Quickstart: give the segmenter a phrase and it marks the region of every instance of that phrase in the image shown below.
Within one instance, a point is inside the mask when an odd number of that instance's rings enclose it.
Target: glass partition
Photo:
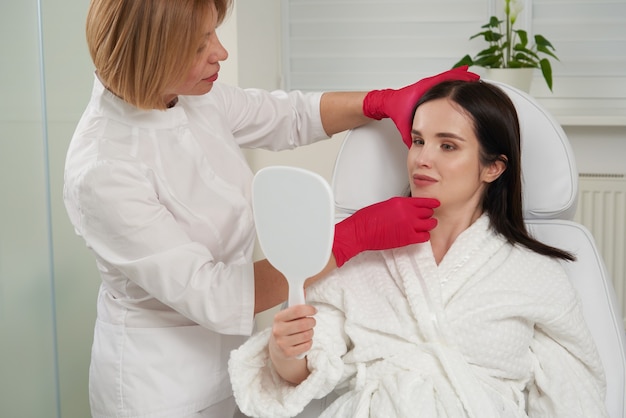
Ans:
[[[42,85],[42,68],[38,3],[34,1],[3,2],[0,17],[0,60],[0,89],[3,98],[0,102],[0,333],[0,415],[8,417],[58,417],[59,404],[56,354],[51,239],[50,231],[48,193],[44,100]]]
[[[75,126],[89,98],[93,77],[93,70],[85,42],[84,31],[88,0],[62,0],[53,4],[39,0],[4,1],[0,7],[0,124],[0,416],[15,418],[47,417],[84,418],[89,416],[88,389],[88,371],[99,279],[92,256],[69,224],[62,200],[63,169],[65,154]]]

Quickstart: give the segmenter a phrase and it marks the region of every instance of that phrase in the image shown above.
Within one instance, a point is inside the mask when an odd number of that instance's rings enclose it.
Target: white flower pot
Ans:
[[[484,79],[489,80],[498,81],[507,84],[525,92],[529,94],[535,68],[487,68]]]

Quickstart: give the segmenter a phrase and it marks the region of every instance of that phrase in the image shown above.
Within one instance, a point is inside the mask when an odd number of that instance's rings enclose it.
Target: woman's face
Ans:
[[[166,103],[178,95],[202,95],[208,93],[217,79],[220,68],[220,62],[227,59],[228,53],[221,43],[216,33],[217,23],[217,12],[214,5],[212,5],[212,10],[209,17],[206,20],[202,43],[198,49],[194,63],[183,82],[166,93]]]
[[[448,99],[437,99],[425,103],[418,107],[413,121],[412,132],[413,142],[408,154],[407,165],[412,197],[426,197],[439,199],[441,205],[439,211],[455,211],[459,210],[474,212],[481,209],[481,199],[487,183],[496,179],[503,170],[503,164],[496,163],[488,167],[481,166],[479,155],[480,147],[474,131],[472,118],[457,105]]]

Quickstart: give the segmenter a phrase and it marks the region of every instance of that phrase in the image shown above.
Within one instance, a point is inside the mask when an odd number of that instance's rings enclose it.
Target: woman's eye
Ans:
[[[441,145],[442,149],[447,150],[445,151],[453,150],[455,149],[454,145],[450,144],[443,144]]]
[[[413,144],[418,145],[423,145],[424,142],[423,139],[419,138],[414,138],[413,140]]]

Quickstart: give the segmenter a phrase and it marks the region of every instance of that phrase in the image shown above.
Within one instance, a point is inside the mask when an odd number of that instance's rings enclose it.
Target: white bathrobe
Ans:
[[[295,416],[313,399],[320,398],[335,390],[343,394],[323,413],[322,417],[467,417],[480,418],[503,417],[599,418],[607,416],[604,401],[605,387],[604,374],[594,343],[583,318],[579,299],[558,261],[509,244],[490,229],[488,217],[483,216],[459,236],[440,264],[435,263],[430,242],[393,250],[362,253],[326,279],[307,289],[307,300],[318,308],[313,347],[307,356],[310,376],[298,386],[283,381],[271,366],[267,348],[269,329],[264,330],[231,354],[229,370],[236,399],[241,410],[249,416],[278,418]]]

